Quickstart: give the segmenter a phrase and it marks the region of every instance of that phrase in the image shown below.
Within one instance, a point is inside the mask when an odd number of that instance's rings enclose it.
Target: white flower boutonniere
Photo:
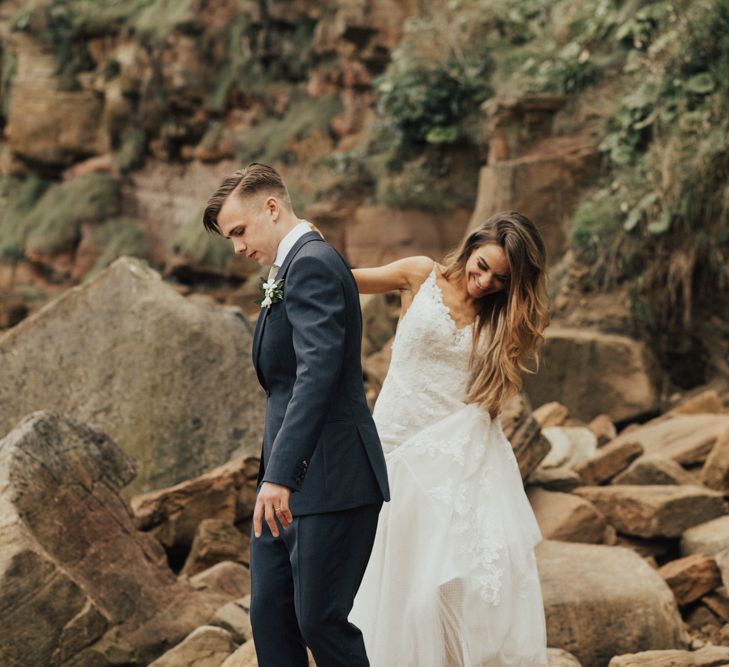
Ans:
[[[284,295],[283,290],[283,279],[277,280],[266,280],[260,277],[258,286],[261,293],[261,298],[255,301],[263,308],[272,306],[271,305],[281,301]]]

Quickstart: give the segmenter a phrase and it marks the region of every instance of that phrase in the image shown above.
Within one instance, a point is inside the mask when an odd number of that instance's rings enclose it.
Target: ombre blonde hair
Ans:
[[[470,365],[471,372],[467,389],[467,402],[478,404],[489,412],[492,417],[496,416],[507,398],[519,392],[522,386],[522,372],[536,372],[525,365],[530,358],[537,369],[539,361],[539,351],[544,340],[543,332],[549,321],[545,271],[546,263],[546,251],[541,235],[532,221],[517,211],[496,213],[468,235],[459,248],[445,259],[445,278],[458,281],[465,278],[466,264],[473,251],[486,244],[496,244],[503,249],[510,267],[510,274],[504,289],[478,300]]]

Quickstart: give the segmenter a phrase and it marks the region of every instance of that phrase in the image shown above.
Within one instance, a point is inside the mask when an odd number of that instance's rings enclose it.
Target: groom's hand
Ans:
[[[265,481],[261,486],[258,494],[253,516],[254,535],[258,539],[262,533],[262,522],[264,518],[274,537],[279,537],[279,530],[276,521],[277,517],[284,530],[288,529],[293,520],[289,507],[289,499],[292,492],[288,487]]]

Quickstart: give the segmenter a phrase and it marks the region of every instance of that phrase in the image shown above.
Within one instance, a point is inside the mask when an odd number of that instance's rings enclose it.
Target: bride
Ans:
[[[471,233],[443,266],[425,257],[405,258],[382,267],[353,270],[361,293],[402,292],[403,310],[392,349],[392,361],[373,413],[386,455],[393,500],[383,507],[369,564],[349,619],[362,630],[372,667],[465,667],[547,665],[544,610],[533,548],[542,538],[524,492],[514,454],[497,417],[505,399],[519,390],[525,360],[536,355],[547,320],[544,244],[533,222],[515,211],[496,214]]]

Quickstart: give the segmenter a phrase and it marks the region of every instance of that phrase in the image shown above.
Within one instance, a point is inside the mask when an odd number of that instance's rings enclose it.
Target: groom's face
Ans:
[[[242,198],[234,191],[228,197],[219,211],[217,222],[223,236],[231,240],[235,254],[243,255],[263,266],[270,266],[274,261],[280,240],[276,223],[280,214],[278,202],[275,197],[262,194]]]

